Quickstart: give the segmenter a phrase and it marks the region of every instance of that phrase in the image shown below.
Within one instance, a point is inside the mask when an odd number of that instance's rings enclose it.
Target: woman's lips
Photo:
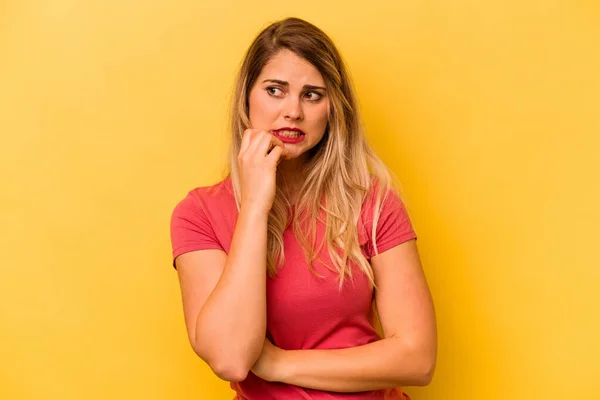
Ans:
[[[294,128],[283,128],[281,129],[273,130],[273,134],[283,142],[292,144],[300,142],[304,140],[305,134],[300,129]],[[296,134],[293,136],[286,136],[293,131]]]

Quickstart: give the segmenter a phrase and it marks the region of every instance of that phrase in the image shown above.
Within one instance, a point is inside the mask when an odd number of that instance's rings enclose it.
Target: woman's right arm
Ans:
[[[229,256],[220,250],[203,250],[186,253],[178,257],[176,262],[182,293],[183,306],[189,338],[194,351],[203,359],[220,378],[229,381],[239,381],[244,380],[249,370],[260,354],[266,333],[266,253],[267,217],[251,210],[241,210],[232,240]]]
[[[275,171],[280,158],[285,151],[282,143],[268,132],[251,130],[245,132],[238,158],[242,185],[242,197],[241,206],[228,255],[220,250],[200,250],[182,254],[175,260],[180,282],[185,320],[190,342],[194,350],[221,379],[235,382],[244,380],[261,353],[266,332],[266,291],[267,227],[268,216],[275,194]]]

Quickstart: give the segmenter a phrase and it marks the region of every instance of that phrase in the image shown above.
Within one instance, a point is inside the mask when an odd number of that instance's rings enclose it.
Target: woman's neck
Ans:
[[[277,168],[282,178],[283,190],[287,197],[291,205],[295,205],[299,197],[301,187],[304,181],[302,164],[302,160],[296,159],[290,160],[282,160]]]

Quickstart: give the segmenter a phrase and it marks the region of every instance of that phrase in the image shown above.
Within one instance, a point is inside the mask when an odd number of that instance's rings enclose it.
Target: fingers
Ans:
[[[274,146],[279,146],[283,148],[284,150],[284,155],[288,154],[287,153],[287,151],[285,147],[283,142],[278,138],[273,135],[271,135],[271,144]]]
[[[243,153],[248,150],[250,144],[252,140],[253,134],[259,131],[258,129],[246,129],[243,134],[241,143],[240,148],[240,153]]]
[[[265,131],[256,134],[254,139],[250,146],[249,151],[264,156],[271,150],[272,146],[272,141],[273,135]]]
[[[244,133],[240,147],[240,155],[244,154],[244,153],[261,155],[263,157],[270,153],[275,147],[280,147],[282,150],[283,157],[287,156],[288,152],[285,148],[284,143],[270,132],[265,130],[257,129],[247,129]]]
[[[286,150],[281,146],[275,146],[266,157],[267,162],[272,164],[273,165],[278,165],[281,160],[282,153]]]
[[[284,145],[284,143],[278,138],[271,134],[270,137],[271,139],[269,143],[269,151],[272,151],[272,149],[277,148],[281,148],[282,150],[281,158],[287,159],[289,152]]]

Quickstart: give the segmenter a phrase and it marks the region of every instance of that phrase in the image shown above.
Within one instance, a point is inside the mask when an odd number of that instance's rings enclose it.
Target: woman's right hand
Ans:
[[[276,170],[281,159],[287,157],[287,152],[282,141],[266,130],[258,129],[246,129],[243,135],[238,158],[238,165],[240,173],[241,189],[241,204],[243,208],[252,208],[260,212],[269,213],[274,201],[276,190]]]

